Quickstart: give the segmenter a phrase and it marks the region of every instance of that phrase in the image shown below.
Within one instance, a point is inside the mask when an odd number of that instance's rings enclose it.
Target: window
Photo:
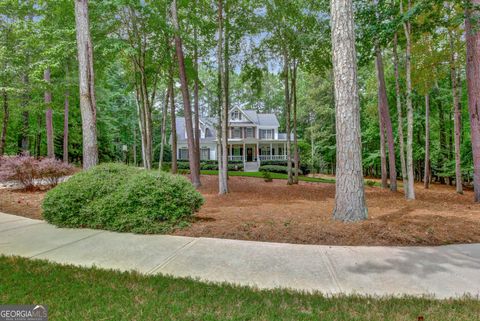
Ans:
[[[203,147],[201,148],[200,159],[203,160],[210,160],[210,149],[208,148]]]
[[[186,148],[182,148],[180,149],[179,150],[179,159],[182,160],[188,160],[189,158],[188,153],[188,149]]]
[[[238,110],[236,110],[231,113],[231,119],[234,120],[242,120],[242,113]]]
[[[253,138],[254,136],[254,128],[250,127],[247,127],[246,130],[246,138]]]
[[[232,138],[241,138],[241,128],[237,127],[233,127],[235,128],[232,128]]]
[[[206,128],[205,131],[205,137],[211,137],[213,136],[211,130],[208,128]]]
[[[274,129],[260,129],[260,139],[273,139],[274,137]]]

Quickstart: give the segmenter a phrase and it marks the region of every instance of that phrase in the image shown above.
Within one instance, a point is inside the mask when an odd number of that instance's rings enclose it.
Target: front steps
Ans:
[[[244,162],[244,172],[258,172],[260,166],[258,162]]]

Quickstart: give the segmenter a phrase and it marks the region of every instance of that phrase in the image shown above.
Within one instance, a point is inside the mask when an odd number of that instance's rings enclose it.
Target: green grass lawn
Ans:
[[[480,302],[470,298],[455,300],[435,300],[424,298],[375,298],[351,296],[327,298],[319,294],[304,294],[287,290],[259,291],[244,287],[208,284],[188,279],[178,279],[161,276],[145,276],[135,273],[123,273],[93,268],[83,268],[47,263],[46,261],[0,256],[0,304],[48,304],[50,320],[243,320],[403,320],[416,320],[422,315],[426,321],[431,320],[480,320]]]

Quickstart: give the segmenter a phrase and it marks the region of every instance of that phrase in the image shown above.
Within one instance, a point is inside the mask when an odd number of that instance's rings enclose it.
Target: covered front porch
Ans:
[[[228,161],[251,162],[260,162],[264,161],[277,160],[287,160],[286,149],[286,142],[264,143],[258,142],[256,143],[233,143],[228,145]]]

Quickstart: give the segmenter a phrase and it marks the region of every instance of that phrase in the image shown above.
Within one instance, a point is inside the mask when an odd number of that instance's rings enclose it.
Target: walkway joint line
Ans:
[[[165,267],[167,265],[174,259],[175,259],[180,252],[192,246],[197,242],[199,238],[195,238],[193,239],[176,250],[169,256],[165,259],[165,261],[150,270],[146,273],[147,275],[155,273],[159,271]]]
[[[100,234],[105,233],[105,231],[102,231],[95,233],[82,238],[78,239],[74,241],[63,244],[51,249],[35,254],[29,257],[30,258],[34,258],[41,255],[51,252],[64,247],[67,246],[74,244],[89,238]]]
[[[45,222],[38,222],[36,223],[30,224],[14,227],[5,229],[5,230],[0,229],[0,232],[5,232],[17,229],[20,229],[32,226],[40,225],[41,224],[45,224]]]
[[[340,293],[342,293],[344,292],[335,272],[335,270],[332,262],[329,256],[328,255],[327,251],[322,251],[323,255],[323,256],[325,259],[324,261],[328,271],[333,281],[337,287]]]

